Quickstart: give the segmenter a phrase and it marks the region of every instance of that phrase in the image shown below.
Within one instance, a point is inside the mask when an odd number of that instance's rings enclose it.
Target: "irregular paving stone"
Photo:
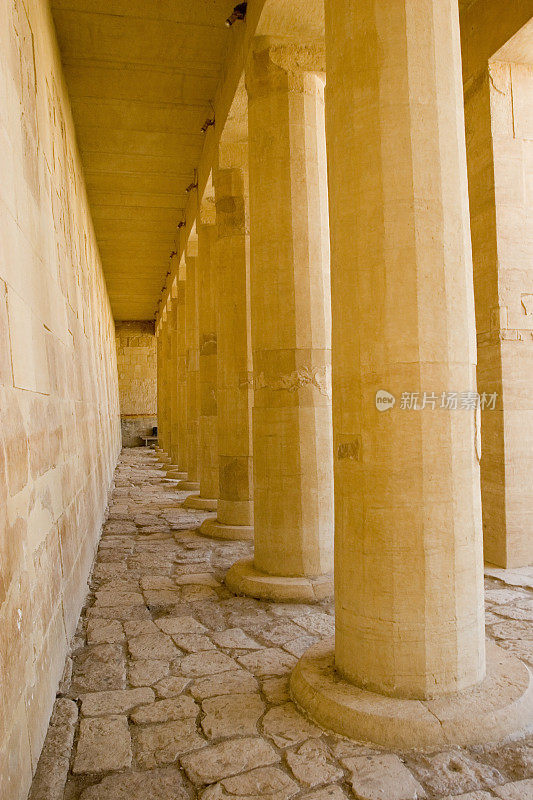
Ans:
[[[209,650],[216,650],[216,647],[213,643],[207,636],[200,634],[181,634],[172,637],[176,645],[180,648],[188,652],[193,653]]]
[[[184,601],[193,603],[199,600],[203,600],[207,598],[211,598],[216,599],[218,596],[215,590],[206,586],[198,585],[187,585],[182,587],[181,592],[181,596]]]
[[[183,658],[181,662],[181,670],[185,675],[200,676],[218,673],[236,669],[236,665],[232,658],[218,651],[214,652],[207,652],[197,653],[191,654]]]
[[[134,661],[128,668],[128,680],[131,685],[136,687],[147,686],[151,686],[167,676],[171,667],[168,662],[164,661],[149,659]]]
[[[78,712],[76,704],[71,700],[64,698],[59,698],[55,703],[50,723],[34,777],[28,800],[63,800],[64,790],[69,768],[70,758]]]
[[[218,588],[222,585],[216,579],[211,572],[205,572],[203,573],[195,573],[183,574],[175,576],[175,583],[179,585],[186,585],[191,584],[208,586],[209,587]]]
[[[125,714],[134,708],[141,704],[154,702],[155,698],[154,692],[148,688],[136,688],[136,689],[99,692],[87,694],[81,696],[81,713],[85,716],[89,717],[114,714]]]
[[[305,741],[297,750],[288,751],[285,756],[288,764],[295,778],[306,786],[310,787],[335,781],[343,777],[343,771],[332,761],[325,743],[319,740]]]
[[[129,606],[144,605],[145,601],[141,593],[124,590],[117,589],[119,590],[105,590],[97,591],[95,595],[95,606],[113,607],[118,606]]]
[[[162,607],[172,605],[180,601],[182,591],[176,588],[174,589],[152,590],[148,590],[144,592],[144,596],[147,606]]]
[[[262,722],[262,728],[264,733],[271,738],[278,747],[285,747],[302,742],[309,738],[322,736],[323,731],[304,717],[291,702],[272,708],[265,715]]]
[[[191,781],[197,785],[208,784],[247,770],[276,763],[280,760],[280,756],[265,740],[258,738],[246,738],[226,741],[181,757],[181,763]]]
[[[309,635],[303,635],[283,645],[283,648],[288,652],[298,658],[299,658],[317,641],[316,637]]]
[[[180,697],[157,701],[149,705],[145,705],[139,708],[131,714],[131,718],[134,723],[139,724],[156,723],[184,719],[198,716],[199,708],[191,697],[185,695]]]
[[[122,621],[131,620],[148,619],[150,615],[147,607],[143,605],[135,605],[131,606],[110,607],[106,606],[94,606],[86,610],[87,617],[91,619],[96,618],[104,618],[122,620]]]
[[[125,637],[123,628],[121,623],[116,620],[104,620],[94,619],[88,621],[87,630],[87,640],[89,644],[102,643],[114,643],[123,641]]]
[[[81,719],[80,730],[73,770],[73,774],[103,772],[122,769],[131,766],[132,757],[131,742],[126,716],[111,716]]]
[[[502,800],[533,800],[533,778],[506,784],[492,789],[495,795]]]
[[[242,666],[248,669],[255,675],[259,677],[272,675],[272,676],[285,674],[295,666],[297,661],[294,657],[278,648],[265,648],[261,650],[240,656],[237,659]]]
[[[347,800],[346,796],[339,786],[333,784],[304,794],[300,796],[300,800]]]
[[[130,654],[133,659],[147,659],[168,661],[172,660],[180,655],[180,651],[175,646],[171,638],[160,632],[157,633],[138,636],[128,639],[128,647]]]
[[[216,696],[241,693],[255,692],[258,688],[258,682],[252,675],[244,670],[236,670],[203,677],[196,680],[191,687],[191,694],[197,699],[203,699]]]
[[[459,794],[488,788],[504,782],[504,778],[497,769],[475,761],[459,749],[436,754],[431,756],[421,755],[413,762],[412,769],[417,778],[429,789],[436,794]]]
[[[290,700],[289,687],[289,675],[279,677],[267,678],[262,681],[262,689],[268,702],[276,704],[280,704]]]
[[[275,767],[261,767],[248,772],[224,779],[210,787],[203,794],[204,800],[223,800],[240,797],[250,800],[287,800],[299,791],[299,787],[286,773]]]
[[[442,800],[493,800],[494,795],[488,793],[484,791],[477,791],[475,792],[452,796],[450,795]]]
[[[260,649],[261,645],[259,644],[250,637],[240,628],[228,628],[227,630],[214,633],[212,636],[214,642],[221,647],[231,649]]]
[[[416,800],[426,797],[424,789],[396,755],[390,754],[357,757],[344,759],[343,763],[350,773],[350,780],[353,791],[358,800]]]
[[[168,698],[180,695],[190,682],[189,678],[178,677],[174,676],[170,676],[157,682],[154,686],[154,688],[159,698]]]
[[[86,789],[81,793],[80,800],[187,800],[191,797],[180,770],[173,768],[164,768],[148,771],[106,776],[101,782]]]
[[[522,780],[533,776],[533,736],[528,739],[524,739],[512,742],[507,745],[499,745],[490,751],[486,752],[484,760],[488,762],[506,775],[506,777],[512,781]]]
[[[122,689],[125,685],[125,662],[122,648],[117,644],[101,644],[88,647],[75,654],[73,666],[73,677],[70,691],[74,694],[79,693],[103,691],[111,689]]]
[[[176,586],[174,580],[167,576],[155,576],[152,575],[141,578],[141,585],[143,590],[162,590],[169,589],[175,592]]]
[[[201,723],[202,728],[207,736],[212,739],[232,736],[253,734],[257,732],[257,723],[264,711],[265,705],[258,694],[237,694],[235,695],[225,695],[207,699],[202,702],[202,709],[205,715]]]
[[[204,746],[206,741],[197,734],[195,718],[188,719],[132,728],[132,732],[137,762],[142,769],[150,769],[160,765],[172,764],[180,755]]]
[[[125,634],[127,638],[131,638],[151,634],[158,633],[159,629],[151,619],[147,619],[143,620],[131,620],[123,623]]]

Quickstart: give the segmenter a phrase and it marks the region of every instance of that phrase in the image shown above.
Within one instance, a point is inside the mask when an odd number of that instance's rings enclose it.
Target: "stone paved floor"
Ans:
[[[197,796],[207,800],[289,800],[409,800],[457,797],[467,800],[533,800],[533,737],[495,748],[449,749],[445,751],[395,753],[323,732],[297,711],[288,696],[288,676],[297,659],[312,642],[333,632],[333,606],[277,605],[232,596],[221,583],[226,568],[252,550],[247,544],[210,541],[194,532],[206,515],[179,508],[186,493],[177,493],[148,449],[124,449],[116,473],[116,482],[92,577],[91,590],[77,630],[31,794],[32,800],[180,800]],[[488,634],[533,665],[533,571],[524,574],[497,572],[486,580]]]

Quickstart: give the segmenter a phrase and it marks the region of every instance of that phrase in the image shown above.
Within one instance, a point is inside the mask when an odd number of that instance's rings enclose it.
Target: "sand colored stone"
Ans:
[[[254,396],[253,429],[255,550],[253,568],[263,574],[262,587],[270,574],[278,580],[271,586],[269,600],[294,579],[315,578],[331,572],[333,564],[333,486],[330,368],[329,248],[328,240],[323,81],[309,71],[324,69],[322,49],[257,39],[247,70],[250,192],[251,305]],[[265,597],[247,569],[246,579],[235,569],[228,574],[228,585],[233,590]]]

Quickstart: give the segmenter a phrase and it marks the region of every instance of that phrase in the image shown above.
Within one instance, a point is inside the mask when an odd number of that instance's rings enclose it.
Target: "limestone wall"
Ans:
[[[123,447],[143,445],[140,436],[151,435],[153,426],[157,425],[157,379],[156,356],[156,339],[153,321],[122,321],[116,323],[116,336],[122,439]]]
[[[69,640],[74,631],[85,593],[120,443],[114,326],[91,222],[66,91],[46,0],[7,0],[0,4],[0,795],[3,800],[24,799],[41,749],[54,696],[62,673]]]

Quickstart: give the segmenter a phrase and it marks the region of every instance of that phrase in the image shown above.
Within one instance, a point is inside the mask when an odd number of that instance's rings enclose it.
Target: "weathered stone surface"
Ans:
[[[343,773],[339,766],[335,764],[331,758],[325,743],[319,740],[310,740],[305,742],[296,750],[287,751],[285,758],[295,778],[305,786],[313,786],[330,783],[343,777]]]
[[[436,794],[456,794],[465,793],[487,788],[505,782],[498,770],[483,763],[474,760],[458,749],[429,756],[420,755],[412,767],[414,774],[425,786]]]
[[[168,675],[170,667],[168,662],[164,661],[149,659],[134,661],[128,668],[128,679],[130,684],[135,687],[150,686],[156,683]]]
[[[236,694],[234,695],[225,695],[207,699],[202,702],[202,710],[205,714],[201,724],[205,734],[212,739],[240,735],[256,734],[257,730],[257,723],[263,712],[265,707],[263,702],[258,694]]]
[[[533,800],[533,778],[506,784],[504,786],[494,787],[493,791],[496,796],[502,800]]]
[[[236,669],[235,661],[225,654],[217,652],[193,653],[184,657],[181,662],[181,670],[184,675],[196,676],[200,676],[219,673]]]
[[[259,644],[250,637],[240,628],[230,628],[224,631],[217,632],[212,635],[212,639],[219,647],[231,649],[248,649],[253,650],[260,649],[261,645]]]
[[[276,752],[265,740],[258,738],[242,738],[222,742],[187,755],[181,757],[181,763],[191,781],[197,785],[214,783],[214,782],[238,773],[261,766],[271,765],[279,761],[280,757]]]
[[[262,731],[271,738],[278,747],[285,747],[300,743],[311,737],[321,736],[322,730],[305,718],[295,707],[291,702],[271,709],[265,714],[262,723]]]
[[[180,652],[173,643],[171,638],[160,632],[153,634],[149,634],[135,637],[128,639],[128,649],[133,659],[138,659],[165,660],[170,661],[179,656]]]
[[[216,650],[216,647],[213,643],[207,636],[200,634],[181,634],[172,637],[176,645],[181,649],[190,653],[194,653],[209,650]]]
[[[249,800],[287,800],[299,791],[298,785],[285,773],[274,767],[261,767],[248,772],[222,780],[207,789],[202,796],[206,800],[223,800],[231,798],[243,797]]]
[[[125,634],[127,638],[139,637],[143,635],[156,634],[160,631],[151,619],[146,619],[144,620],[131,620],[123,623]]]
[[[277,705],[286,702],[290,700],[289,689],[289,676],[282,676],[280,677],[267,678],[262,681],[262,688],[266,698],[268,701]]]
[[[176,698],[164,699],[137,709],[131,716],[132,721],[137,724],[157,723],[196,717],[199,712],[199,708],[192,698],[187,695]]]
[[[85,716],[91,717],[95,716],[119,714],[124,714],[130,711],[138,705],[154,702],[155,698],[154,692],[148,688],[137,688],[135,689],[99,692],[82,695],[81,713]]]
[[[166,634],[172,635],[189,634],[202,634],[208,629],[193,617],[189,616],[175,617],[169,616],[159,618],[156,622],[157,626]]]
[[[426,792],[397,756],[392,754],[383,754],[385,755],[366,756],[344,759],[343,763],[350,773],[350,782],[354,793],[358,800],[417,800],[426,797]]]
[[[144,598],[140,593],[117,589],[118,590],[105,590],[97,591],[95,597],[95,606],[113,607],[118,606],[129,606],[144,605]]]
[[[138,772],[107,776],[99,783],[84,790],[81,795],[80,800],[188,800],[190,793],[179,770],[174,768],[164,768],[142,772]]]
[[[70,758],[78,712],[76,704],[72,701],[65,698],[59,698],[55,703],[50,724],[36,770],[28,800],[63,800],[64,790],[70,763]]]
[[[244,655],[237,658],[238,662],[244,667],[248,669],[255,675],[260,677],[267,676],[283,675],[295,666],[296,662],[295,658],[289,654],[278,648],[266,648],[261,650]]]
[[[73,676],[71,686],[71,692],[77,694],[125,688],[125,662],[122,648],[117,644],[99,644],[87,648],[75,654],[73,665]]]
[[[191,693],[195,698],[200,699],[222,695],[255,692],[258,688],[258,682],[252,675],[244,670],[235,670],[207,676],[195,680],[191,687]]]
[[[188,685],[191,679],[180,677],[170,676],[157,682],[154,686],[154,688],[159,698],[167,698],[174,697],[182,693],[182,692]]]
[[[87,640],[89,644],[102,643],[112,643],[124,641],[124,631],[120,622],[116,620],[102,620],[94,619],[88,621],[87,628]]]
[[[73,774],[104,772],[126,768],[131,765],[132,757],[131,742],[126,716],[109,716],[82,719],[80,723],[80,731],[73,768]]]
[[[301,800],[346,800],[346,795],[339,786],[334,784],[329,786],[317,789],[313,791],[301,795]]]
[[[205,745],[205,740],[198,735],[194,718],[132,728],[132,734],[137,762],[144,769],[151,769],[159,765],[173,764],[180,755],[199,748]]]

